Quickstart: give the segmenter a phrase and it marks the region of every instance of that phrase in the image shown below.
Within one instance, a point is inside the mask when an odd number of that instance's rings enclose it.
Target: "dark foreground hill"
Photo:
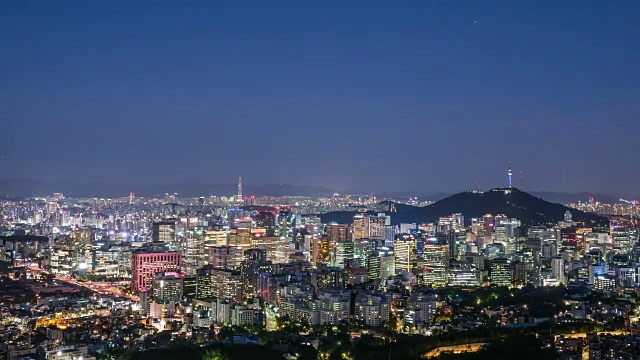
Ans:
[[[480,217],[486,214],[504,214],[510,217],[519,219],[523,225],[535,225],[554,224],[564,219],[565,211],[570,210],[574,221],[582,223],[586,226],[608,226],[608,220],[595,214],[587,213],[567,207],[563,205],[549,202],[517,189],[497,189],[485,192],[466,192],[453,195],[425,207],[418,207],[400,204],[395,204],[395,212],[390,212],[392,224],[408,223],[437,222],[439,218],[460,212],[467,219]],[[322,215],[322,222],[340,222],[344,223],[347,218],[356,213],[336,212]],[[392,203],[385,203],[386,207],[388,212]]]

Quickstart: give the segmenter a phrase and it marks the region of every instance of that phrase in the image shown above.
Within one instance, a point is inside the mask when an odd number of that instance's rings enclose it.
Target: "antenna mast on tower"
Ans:
[[[510,189],[512,186],[512,174],[513,176],[511,162],[511,157],[509,157],[508,175],[508,184]]]

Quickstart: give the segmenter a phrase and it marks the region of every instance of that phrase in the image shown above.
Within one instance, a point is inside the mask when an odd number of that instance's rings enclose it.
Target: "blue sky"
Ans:
[[[513,157],[514,171],[524,170],[526,189],[567,191],[636,192],[640,171],[633,161],[639,152],[640,6],[638,2],[545,1],[525,2],[501,1],[330,1],[104,2],[44,2],[14,1],[0,3],[1,44],[0,121],[4,133],[0,141],[2,178],[30,177],[48,180],[105,181],[129,184],[189,182],[232,183],[240,173],[248,184],[279,182],[320,185],[334,188],[429,193],[472,188],[474,180],[483,188],[505,185],[508,155]]]

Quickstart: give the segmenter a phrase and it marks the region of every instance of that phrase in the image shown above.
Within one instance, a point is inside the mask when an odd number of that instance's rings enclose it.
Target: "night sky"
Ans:
[[[231,183],[241,174],[248,184],[285,183],[373,191],[413,191],[420,194],[470,189],[476,180],[481,189],[505,185],[508,156],[512,155],[514,171],[524,170],[525,189],[563,191],[637,192],[640,172],[636,159],[640,153],[640,1],[615,2],[601,1],[245,1],[167,2],[15,1],[0,3],[0,72],[0,179],[20,177],[57,181],[171,184],[181,182]]]

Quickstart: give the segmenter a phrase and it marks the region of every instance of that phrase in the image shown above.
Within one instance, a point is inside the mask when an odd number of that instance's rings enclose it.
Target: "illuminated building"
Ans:
[[[491,283],[500,286],[510,286],[512,281],[511,268],[511,264],[510,260],[503,258],[499,258],[491,261],[490,272]]]
[[[295,217],[292,216],[290,210],[280,210],[277,215],[275,232],[275,236],[279,237],[290,238],[291,236],[291,231],[295,226]]]
[[[132,254],[132,289],[135,291],[147,291],[151,286],[151,282],[157,272],[180,272],[182,263],[182,254],[179,252],[152,252],[142,249],[137,249]]]
[[[205,244],[208,246],[223,246],[227,245],[228,234],[227,230],[206,230],[204,234],[205,240]]]
[[[441,234],[437,234],[426,239],[423,250],[424,268],[424,282],[427,284],[442,286],[447,285],[447,277],[449,266],[449,247],[446,242],[446,238]]]
[[[334,243],[333,259],[332,260],[333,266],[344,268],[350,265],[354,258],[354,243],[350,241],[348,242],[342,242]]]
[[[252,238],[251,229],[249,228],[231,228],[228,236],[228,240],[227,245],[235,247],[241,246],[242,247],[247,248],[251,247],[251,242]]]
[[[235,246],[217,246],[209,248],[209,263],[215,268],[225,269],[229,269],[233,270],[238,268],[243,258],[243,248]]]
[[[390,224],[390,218],[385,216],[383,213],[376,216],[367,214],[358,214],[354,216],[353,223],[353,239],[356,240],[364,238],[384,239],[385,235],[385,226]]]
[[[207,299],[212,297],[212,276],[213,266],[209,265],[206,265],[196,271],[196,299]]]
[[[46,360],[93,360],[97,359],[93,356],[88,354],[88,346],[65,346],[63,347],[59,347],[51,351],[47,351],[45,356]]]
[[[520,260],[512,262],[512,284],[516,286],[525,286],[528,282],[528,273],[526,264]]]
[[[209,259],[209,253],[205,244],[204,228],[200,227],[195,227],[192,229],[188,230],[182,244],[183,258],[183,264],[182,269],[184,274],[193,275],[197,269],[206,264]]]
[[[152,238],[153,242],[157,242],[172,243],[176,241],[177,220],[164,220],[162,221],[158,221],[153,223]]]
[[[565,266],[563,258],[558,256],[556,256],[551,259],[552,276],[556,279],[557,279],[559,283],[563,284],[565,281]]]
[[[629,253],[633,246],[633,242],[631,237],[631,233],[628,227],[622,226],[620,223],[612,222],[610,226],[610,235],[613,242],[613,248],[616,252],[623,253]]]
[[[327,226],[327,230],[326,232],[332,242],[339,242],[350,241],[351,237],[350,226],[347,224],[331,224]]]
[[[417,247],[416,236],[411,234],[400,234],[395,236],[394,242],[395,264],[395,269],[398,274],[404,271],[409,272],[413,271],[415,269],[417,262]]]
[[[481,271],[471,264],[465,261],[461,261],[455,263],[453,267],[448,270],[447,283],[450,286],[479,286],[481,282]]]
[[[366,325],[376,327],[380,326],[389,320],[391,304],[390,303],[390,299],[381,292],[359,292],[355,299],[355,310],[354,315],[355,319],[364,322]]]
[[[221,298],[227,300],[232,300],[238,302],[242,300],[242,280],[240,271],[227,270],[215,268],[211,270],[211,292],[213,297]]]
[[[163,272],[159,273],[156,273],[152,282],[153,300],[160,303],[174,303],[181,302],[183,298],[184,275],[176,272]]]
[[[329,264],[331,261],[332,252],[333,248],[331,239],[328,237],[314,237],[311,245],[310,252],[310,261],[313,266],[318,266],[318,264]]]
[[[265,229],[264,236],[271,237],[275,236],[275,221],[276,217],[274,211],[268,210],[261,210],[252,218],[255,222],[255,228],[261,229]]]

